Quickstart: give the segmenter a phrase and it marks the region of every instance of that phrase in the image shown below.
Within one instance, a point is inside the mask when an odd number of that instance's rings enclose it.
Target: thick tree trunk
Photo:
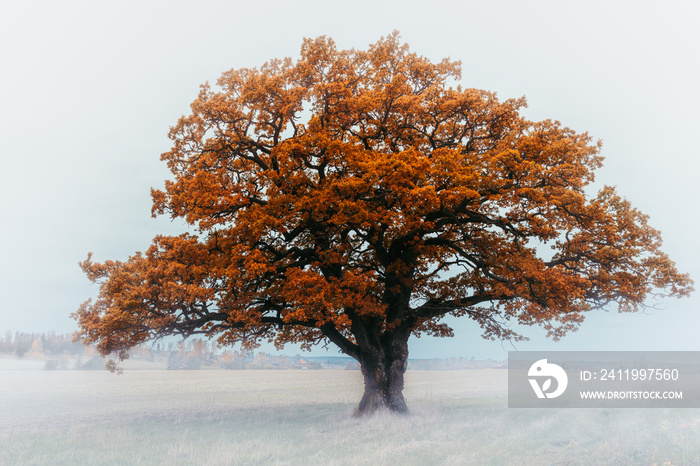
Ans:
[[[380,344],[375,346],[362,348],[360,362],[365,384],[364,394],[354,416],[364,416],[380,411],[389,411],[403,414],[409,412],[403,395],[404,375],[407,367],[408,351],[408,332],[401,334],[385,334]]]

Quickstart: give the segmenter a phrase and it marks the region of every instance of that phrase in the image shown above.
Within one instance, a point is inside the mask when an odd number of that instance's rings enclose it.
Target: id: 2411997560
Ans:
[[[608,380],[629,381],[676,381],[679,377],[679,373],[678,369],[636,369],[606,369],[604,368],[600,370],[600,375],[596,372],[592,372],[584,369],[580,373],[580,380],[584,381],[593,380],[599,380],[604,381]]]

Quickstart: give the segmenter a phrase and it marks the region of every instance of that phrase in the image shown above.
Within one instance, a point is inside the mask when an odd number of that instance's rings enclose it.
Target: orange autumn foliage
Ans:
[[[519,338],[508,322],[544,325],[554,339],[578,327],[589,310],[611,305],[624,312],[641,310],[651,295],[685,296],[693,289],[690,281],[661,250],[661,237],[642,214],[608,186],[589,196],[595,170],[601,166],[600,144],[554,121],[532,122],[520,115],[525,99],[499,101],[494,93],[459,87],[460,63],[444,60],[436,64],[413,53],[394,33],[363,50],[338,50],[328,37],[304,41],[299,59],[271,60],[258,69],[231,70],[222,75],[217,86],[203,85],[191,109],[170,131],[173,148],[161,156],[174,175],[163,190],[152,190],[153,214],[184,218],[198,233],[156,238],[149,249],[122,262],[93,263],[90,258],[81,264],[89,279],[100,284],[99,296],[76,311],[80,339],[124,359],[130,347],[159,336],[205,334],[227,344],[238,342],[251,349],[263,340],[309,346],[330,341],[361,362],[375,352],[391,366],[394,342],[423,332],[448,337],[453,331],[440,320],[449,314],[475,320],[488,338]]]

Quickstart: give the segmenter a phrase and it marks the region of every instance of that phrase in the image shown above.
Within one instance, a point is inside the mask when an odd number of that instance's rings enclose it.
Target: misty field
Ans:
[[[0,370],[0,464],[404,464],[700,464],[700,413],[695,410],[648,409],[631,410],[594,409],[532,410],[507,408],[506,370],[408,371],[405,393],[412,413],[408,416],[379,415],[369,419],[355,419],[351,416],[363,390],[360,371],[212,371],[127,370],[122,376],[99,371]]]

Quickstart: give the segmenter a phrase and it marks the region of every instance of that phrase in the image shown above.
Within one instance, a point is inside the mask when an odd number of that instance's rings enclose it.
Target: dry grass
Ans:
[[[413,371],[407,374],[406,396],[413,413],[405,417],[382,415],[358,421],[351,416],[363,388],[358,371],[129,371],[120,377],[104,372],[0,371],[0,464],[372,464],[700,464],[700,416],[693,410],[612,410],[606,409],[520,410],[507,408],[505,370],[444,372]]]

